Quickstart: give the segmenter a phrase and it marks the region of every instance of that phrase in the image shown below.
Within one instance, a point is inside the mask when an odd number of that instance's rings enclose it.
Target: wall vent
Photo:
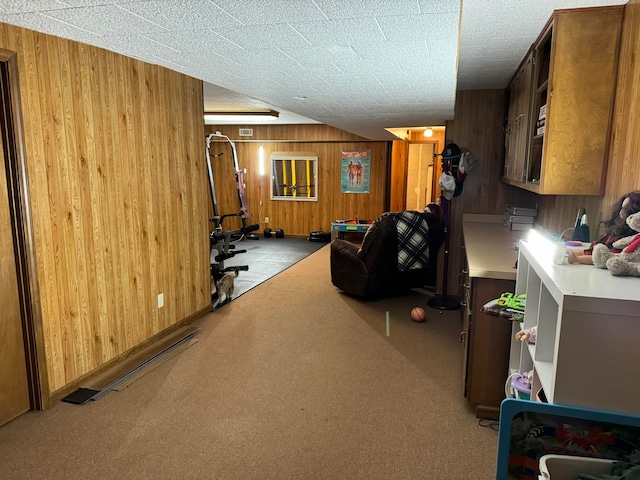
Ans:
[[[239,129],[239,136],[253,136],[253,129],[247,128],[243,128]]]

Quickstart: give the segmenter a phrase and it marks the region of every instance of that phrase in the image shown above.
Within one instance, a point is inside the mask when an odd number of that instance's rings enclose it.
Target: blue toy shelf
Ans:
[[[498,451],[496,474],[496,480],[538,480],[540,459],[543,455],[552,454],[617,460],[621,460],[640,448],[640,416],[635,416],[610,412],[514,399],[505,399],[501,405]]]

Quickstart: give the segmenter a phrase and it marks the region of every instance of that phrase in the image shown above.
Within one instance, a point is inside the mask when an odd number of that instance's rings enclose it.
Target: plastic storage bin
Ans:
[[[541,457],[539,462],[540,472],[539,480],[575,480],[579,474],[589,474],[593,475],[602,474],[610,474],[611,470],[611,466],[614,460],[610,460],[575,456],[560,455],[549,454]]]

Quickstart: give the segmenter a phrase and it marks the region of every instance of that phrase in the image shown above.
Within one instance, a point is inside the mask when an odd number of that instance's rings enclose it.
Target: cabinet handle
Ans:
[[[460,304],[461,307],[466,308],[467,306],[467,302],[465,301],[461,301]]]
[[[459,337],[460,344],[465,342],[466,335],[466,331],[461,331]]]
[[[520,123],[521,125],[520,119],[525,116],[523,112],[522,114],[520,114],[516,117],[515,122],[517,124],[517,128],[519,128],[521,127]]]

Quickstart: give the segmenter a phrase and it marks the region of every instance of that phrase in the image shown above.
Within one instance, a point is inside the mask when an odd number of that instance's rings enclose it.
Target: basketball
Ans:
[[[421,322],[425,321],[425,312],[422,308],[418,307],[414,307],[411,311],[411,319],[416,322]]]

